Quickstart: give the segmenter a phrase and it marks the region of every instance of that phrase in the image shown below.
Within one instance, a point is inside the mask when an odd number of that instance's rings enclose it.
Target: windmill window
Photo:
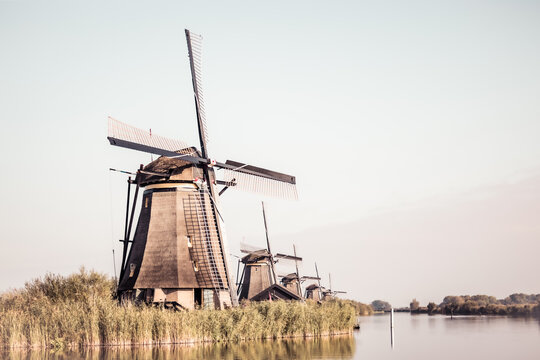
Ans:
[[[190,236],[187,236],[187,246],[190,248],[192,248],[192,244]]]
[[[133,277],[134,275],[135,270],[136,268],[136,264],[132,263],[130,263],[130,270],[129,277]]]
[[[198,272],[198,268],[197,261],[193,261],[193,268],[195,272]]]

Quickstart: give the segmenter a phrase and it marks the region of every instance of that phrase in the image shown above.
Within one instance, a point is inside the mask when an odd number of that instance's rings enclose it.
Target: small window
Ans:
[[[198,272],[198,265],[196,261],[193,261],[193,268],[195,272]]]
[[[136,264],[132,263],[130,263],[130,272],[129,277],[133,277],[134,275],[135,270],[136,268]]]
[[[187,246],[190,248],[192,248],[192,244],[190,236],[187,236]]]
[[[145,208],[149,207],[148,206],[148,197],[146,197],[145,200]]]

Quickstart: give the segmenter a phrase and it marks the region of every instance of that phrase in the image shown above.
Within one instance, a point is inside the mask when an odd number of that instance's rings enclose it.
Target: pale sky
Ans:
[[[0,1],[0,133],[2,202],[0,208],[0,291],[15,287],[46,272],[68,274],[83,266],[113,275],[112,247],[119,255],[125,204],[125,176],[107,171],[111,167],[131,171],[150,160],[150,155],[110,146],[106,138],[108,116],[161,135],[198,145],[196,125],[184,27],[204,36],[203,71],[211,156],[221,161],[233,159],[297,176],[299,202],[266,199],[272,246],[278,252],[291,252],[293,242],[305,260],[301,272],[310,275],[315,260],[326,279],[330,271],[335,287],[348,291],[347,297],[367,302],[380,298],[402,307],[412,299],[440,302],[446,294],[482,293],[502,297],[514,292],[540,293],[538,254],[540,250],[540,6],[536,1],[430,1],[275,1],[254,5],[250,2],[116,1]],[[265,245],[259,195],[226,191],[222,203],[231,253],[238,253],[239,241]]]

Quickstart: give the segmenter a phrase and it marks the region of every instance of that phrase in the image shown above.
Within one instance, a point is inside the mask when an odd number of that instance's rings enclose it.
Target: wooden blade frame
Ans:
[[[107,138],[112,145],[139,151],[164,156],[171,158],[179,158],[197,165],[208,165],[212,163],[210,159],[199,156],[196,152],[190,151],[188,145],[178,140],[175,140],[156,135],[121,122],[115,119],[109,117],[109,133]],[[251,175],[285,183],[295,184],[295,177],[269,170],[228,160],[227,163],[215,162],[214,167],[220,168],[244,174]]]
[[[185,33],[187,42],[190,65],[194,95],[200,142],[202,155],[204,158],[208,158],[207,144],[208,140],[204,102],[202,83],[202,36],[190,32],[189,30],[185,29]]]
[[[278,253],[275,256],[275,258],[280,259],[295,261],[302,262],[302,258],[297,256],[289,255]]]

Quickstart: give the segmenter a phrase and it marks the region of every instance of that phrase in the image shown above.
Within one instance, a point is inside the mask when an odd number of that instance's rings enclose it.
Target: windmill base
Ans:
[[[193,289],[164,289],[156,288],[154,289],[136,289],[123,291],[119,296],[120,302],[125,303],[131,302],[138,303],[142,303],[158,305],[163,305],[167,307],[179,308],[187,310],[202,309],[223,309],[232,307],[229,290],[201,289],[202,288]]]

